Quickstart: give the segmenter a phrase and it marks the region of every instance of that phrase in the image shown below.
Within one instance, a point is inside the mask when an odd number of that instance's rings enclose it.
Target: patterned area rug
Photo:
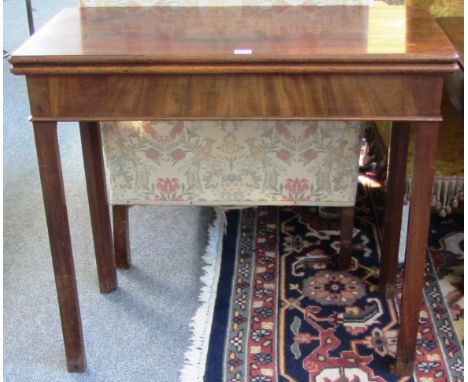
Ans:
[[[333,210],[328,219],[313,208],[264,207],[229,212],[227,230],[224,242],[222,263],[205,376],[205,382],[233,382],[320,381],[324,382],[407,381],[463,381],[463,357],[461,345],[454,328],[452,317],[463,314],[459,293],[447,303],[437,277],[442,269],[457,268],[462,255],[462,236],[446,240],[453,232],[451,227],[445,224],[446,232],[433,225],[431,241],[440,255],[428,257],[426,265],[426,283],[420,317],[415,371],[412,378],[397,378],[392,374],[398,329],[398,307],[393,301],[381,299],[377,293],[379,248],[378,234],[368,196],[362,192],[356,208],[352,269],[345,273],[336,269],[336,254],[339,248],[339,220],[333,218]],[[459,291],[458,283],[454,288]]]
[[[448,308],[458,338],[462,343],[464,339],[464,288],[463,284],[464,276],[464,264],[463,247],[464,241],[462,216],[454,216],[452,217],[443,219],[438,217],[434,217],[431,226],[430,246],[431,244],[430,259],[431,263],[426,265],[428,277],[426,280],[426,288],[430,287],[430,280],[440,288],[440,292],[443,297],[443,302],[441,307],[436,311]],[[436,297],[440,298],[440,294]]]
[[[463,213],[455,213],[443,218],[434,209],[431,222],[429,241],[429,249],[426,267],[426,295],[434,282],[437,286],[438,295],[431,301],[436,318],[441,317],[438,312],[442,309],[449,312],[458,339],[463,343],[464,337],[464,289],[463,285],[464,273],[464,230]],[[382,222],[384,218],[384,194],[381,188],[368,188],[368,194],[360,200],[360,204],[370,204],[374,213],[374,221]],[[373,175],[366,179],[376,179]],[[432,291],[437,290],[432,287]]]

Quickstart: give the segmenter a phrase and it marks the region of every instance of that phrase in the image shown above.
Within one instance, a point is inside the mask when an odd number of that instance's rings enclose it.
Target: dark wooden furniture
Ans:
[[[98,121],[109,120],[211,119],[382,120],[399,121],[394,129],[391,159],[391,184],[403,184],[407,121],[416,121],[418,125],[409,229],[396,368],[398,374],[411,374],[413,364],[423,281],[424,259],[427,243],[433,169],[440,115],[443,76],[456,70],[458,57],[450,42],[429,14],[418,8],[370,6],[297,7],[124,8],[89,8],[64,10],[24,44],[10,58],[13,73],[26,75],[60,308],[69,371],[84,371],[85,363],[81,325],[57,138],[57,121],[80,121],[80,125],[91,215],[101,292],[110,292],[117,287],[109,214],[107,206]],[[382,289],[390,289],[396,265],[396,244],[399,239],[399,213],[402,203],[402,190],[392,185],[388,199],[383,262],[387,270]]]
[[[455,47],[459,55],[459,62],[461,67],[464,68],[464,17],[444,17],[435,19],[441,27]]]
[[[455,73],[446,76],[444,87],[449,98],[457,111],[463,115],[464,107],[464,17],[446,17],[436,19],[436,20],[456,48],[459,55],[459,61],[460,70]]]

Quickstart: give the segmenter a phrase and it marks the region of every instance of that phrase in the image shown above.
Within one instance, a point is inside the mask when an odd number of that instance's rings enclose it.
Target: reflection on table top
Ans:
[[[225,7],[140,7],[64,9],[15,52],[9,61],[14,64],[53,64],[146,63],[208,63],[291,62],[300,63],[353,62],[396,62],[400,63],[429,62],[455,62],[457,55],[450,42],[437,24],[425,10],[402,6],[371,5],[373,6],[353,6]]]

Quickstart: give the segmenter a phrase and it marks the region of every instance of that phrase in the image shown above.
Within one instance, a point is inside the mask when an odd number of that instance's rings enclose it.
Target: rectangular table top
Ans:
[[[133,7],[64,9],[12,54],[10,61],[14,66],[80,65],[191,64],[227,64],[276,63],[293,64],[359,63],[363,64],[380,63],[420,64],[425,63],[454,63],[458,57],[456,51],[441,29],[424,9],[401,6],[372,5],[362,6],[215,7]]]

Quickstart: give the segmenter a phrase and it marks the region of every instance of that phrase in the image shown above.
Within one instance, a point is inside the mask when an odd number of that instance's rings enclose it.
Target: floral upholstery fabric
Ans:
[[[188,122],[172,121],[168,122],[147,122],[105,123],[102,127],[103,144],[108,173],[111,204],[144,204],[153,203],[226,205],[293,204],[349,206],[354,204],[357,178],[359,147],[359,128],[349,121],[330,127],[328,122],[229,121],[221,122],[194,121]]]
[[[267,204],[271,205],[298,204],[322,206],[354,206],[358,171],[360,122],[330,122],[218,121],[152,122],[103,122],[101,131],[106,165],[110,204],[155,204],[252,205]],[[372,0],[133,0],[80,0],[80,7],[112,6],[243,6],[320,5],[369,5]]]

